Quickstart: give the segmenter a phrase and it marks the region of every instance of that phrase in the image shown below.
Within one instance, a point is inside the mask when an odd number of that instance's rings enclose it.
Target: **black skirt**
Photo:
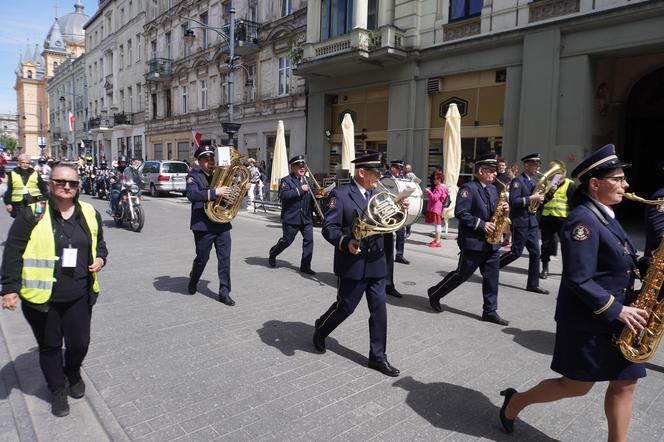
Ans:
[[[619,348],[613,344],[611,334],[593,334],[558,325],[556,331],[556,335],[553,359],[551,365],[552,370],[572,380],[593,382],[598,381],[624,380],[637,379],[646,376],[645,367],[639,363],[633,363],[624,358]]]

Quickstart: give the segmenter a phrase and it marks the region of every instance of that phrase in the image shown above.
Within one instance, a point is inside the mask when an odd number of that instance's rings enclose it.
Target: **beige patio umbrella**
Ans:
[[[285,134],[283,120],[278,121],[277,131],[274,150],[272,164],[270,186],[270,191],[278,191],[281,178],[288,175],[289,173],[288,167],[287,150],[285,139]]]
[[[461,161],[461,117],[456,104],[452,103],[449,107],[445,117],[445,122],[443,138],[444,158],[444,172],[445,178],[444,183],[448,188],[451,201],[451,205],[443,211],[443,216],[445,224],[445,234],[448,234],[448,219],[454,216],[455,203],[458,190],[457,184],[459,177]]]
[[[352,177],[354,174],[354,165],[351,161],[355,159],[354,127],[354,125],[350,114],[346,113],[343,118],[342,123],[342,131],[343,135],[342,142],[342,159],[341,168],[348,170]]]

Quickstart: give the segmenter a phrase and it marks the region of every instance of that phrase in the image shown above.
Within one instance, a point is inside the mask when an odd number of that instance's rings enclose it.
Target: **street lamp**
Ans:
[[[193,29],[200,29],[213,31],[229,44],[229,62],[228,60],[229,73],[227,82],[228,86],[228,115],[229,123],[222,123],[222,128],[229,138],[229,146],[234,147],[234,135],[239,129],[241,125],[238,123],[234,123],[234,109],[233,96],[234,72],[236,68],[235,61],[235,8],[229,7],[229,14],[230,18],[228,35],[224,32],[224,28],[210,26],[202,22],[189,17],[184,17],[185,20],[196,23],[199,26],[191,26],[185,31],[184,38],[184,42],[187,47],[191,47],[194,43],[196,39]],[[245,66],[237,65],[244,69],[249,73]],[[246,84],[252,83],[249,79]]]

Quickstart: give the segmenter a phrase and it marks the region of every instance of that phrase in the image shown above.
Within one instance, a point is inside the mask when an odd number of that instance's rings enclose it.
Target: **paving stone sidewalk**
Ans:
[[[500,273],[499,313],[511,322],[509,328],[481,322],[481,278],[477,275],[446,298],[443,312],[436,315],[428,306],[426,290],[456,266],[458,249],[452,233],[439,250],[426,247],[432,227],[417,223],[405,248],[412,265],[396,265],[396,280],[403,299],[388,298],[388,350],[390,362],[403,372],[399,378],[389,378],[366,368],[368,349],[368,313],[365,302],[328,340],[328,353],[318,356],[311,347],[312,323],[334,300],[336,279],[332,272],[332,248],[315,228],[314,268],[317,276],[298,274],[301,238],[277,258],[278,269],[267,267],[267,252],[281,234],[278,216],[242,211],[233,223],[232,295],[238,304],[231,308],[217,302],[216,258],[212,255],[196,296],[186,295],[187,277],[193,256],[193,237],[188,228],[189,205],[180,198],[148,198],[145,204],[147,221],[144,231],[138,234],[114,226],[103,211],[108,203],[92,200],[106,221],[105,233],[110,253],[108,265],[99,276],[103,292],[93,314],[92,343],[84,367],[89,393],[85,399],[72,402],[72,414],[63,420],[50,417],[47,392],[38,367],[34,340],[20,312],[1,312],[0,440],[230,440],[390,440],[606,441],[603,395],[606,384],[597,384],[588,396],[530,408],[523,413],[513,436],[502,432],[497,417],[501,399],[497,392],[506,387],[527,388],[554,373],[549,370],[555,327],[553,315],[561,262],[553,261],[553,276],[541,283],[554,294],[545,296],[524,291],[526,257]],[[630,435],[631,441],[664,441],[664,355],[661,351],[648,366],[648,377],[639,383]],[[8,216],[0,220],[3,241],[9,226]]]

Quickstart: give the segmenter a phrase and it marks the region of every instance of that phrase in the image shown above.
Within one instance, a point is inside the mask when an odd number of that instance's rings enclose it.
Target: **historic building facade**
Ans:
[[[145,158],[144,118],[145,112],[145,67],[143,27],[145,23],[145,10],[148,0],[100,0],[98,9],[85,25],[86,37],[86,54],[87,104],[89,112],[88,127],[91,134],[91,148],[96,161],[106,160],[109,164],[121,155],[131,158]]]
[[[0,114],[0,135],[8,137],[18,141],[18,120],[16,114]]]
[[[229,43],[217,31],[201,29],[203,23],[227,36],[229,29],[231,1],[204,0],[161,0],[147,3],[147,22],[145,28],[147,67],[147,116],[148,158],[191,160],[193,155],[192,132],[202,133],[203,143],[224,143],[228,141],[220,123],[230,121],[229,102],[234,104],[234,122],[242,124],[235,138],[238,149],[245,154],[265,161],[270,167],[278,120],[284,120],[289,155],[305,153],[306,128],[305,117],[306,102],[304,80],[292,75],[293,57],[292,49],[305,38],[306,4],[305,0],[260,0],[234,1],[236,29],[233,96],[229,97]],[[190,48],[183,38],[187,30],[194,31],[195,40]]]
[[[49,147],[49,119],[49,102],[46,89],[48,80],[54,75],[56,69],[68,59],[80,56],[84,51],[84,35],[82,25],[87,20],[82,3],[76,0],[74,7],[74,12],[56,18],[44,41],[42,52],[37,44],[33,52],[30,47],[26,47],[16,71],[16,78],[15,87],[17,98],[18,130],[19,134],[18,145],[21,151],[29,154],[34,157],[44,154],[51,154]]]
[[[357,148],[374,148],[386,152],[388,158],[411,161],[420,175],[442,165],[442,144],[443,117],[449,103],[456,102],[462,112],[462,172],[470,174],[474,157],[492,149],[511,161],[535,150],[546,160],[561,159],[572,169],[585,154],[605,143],[612,141],[623,156],[635,163],[633,186],[646,192],[653,190],[656,163],[664,159],[664,150],[644,153],[657,142],[655,132],[664,122],[664,110],[655,104],[664,98],[661,79],[664,72],[664,2],[615,0],[458,0],[356,0],[348,1],[308,0],[307,35],[302,58],[295,72],[308,80],[307,143],[311,160],[318,170],[334,171],[339,163],[341,114],[349,112],[354,116]]]

